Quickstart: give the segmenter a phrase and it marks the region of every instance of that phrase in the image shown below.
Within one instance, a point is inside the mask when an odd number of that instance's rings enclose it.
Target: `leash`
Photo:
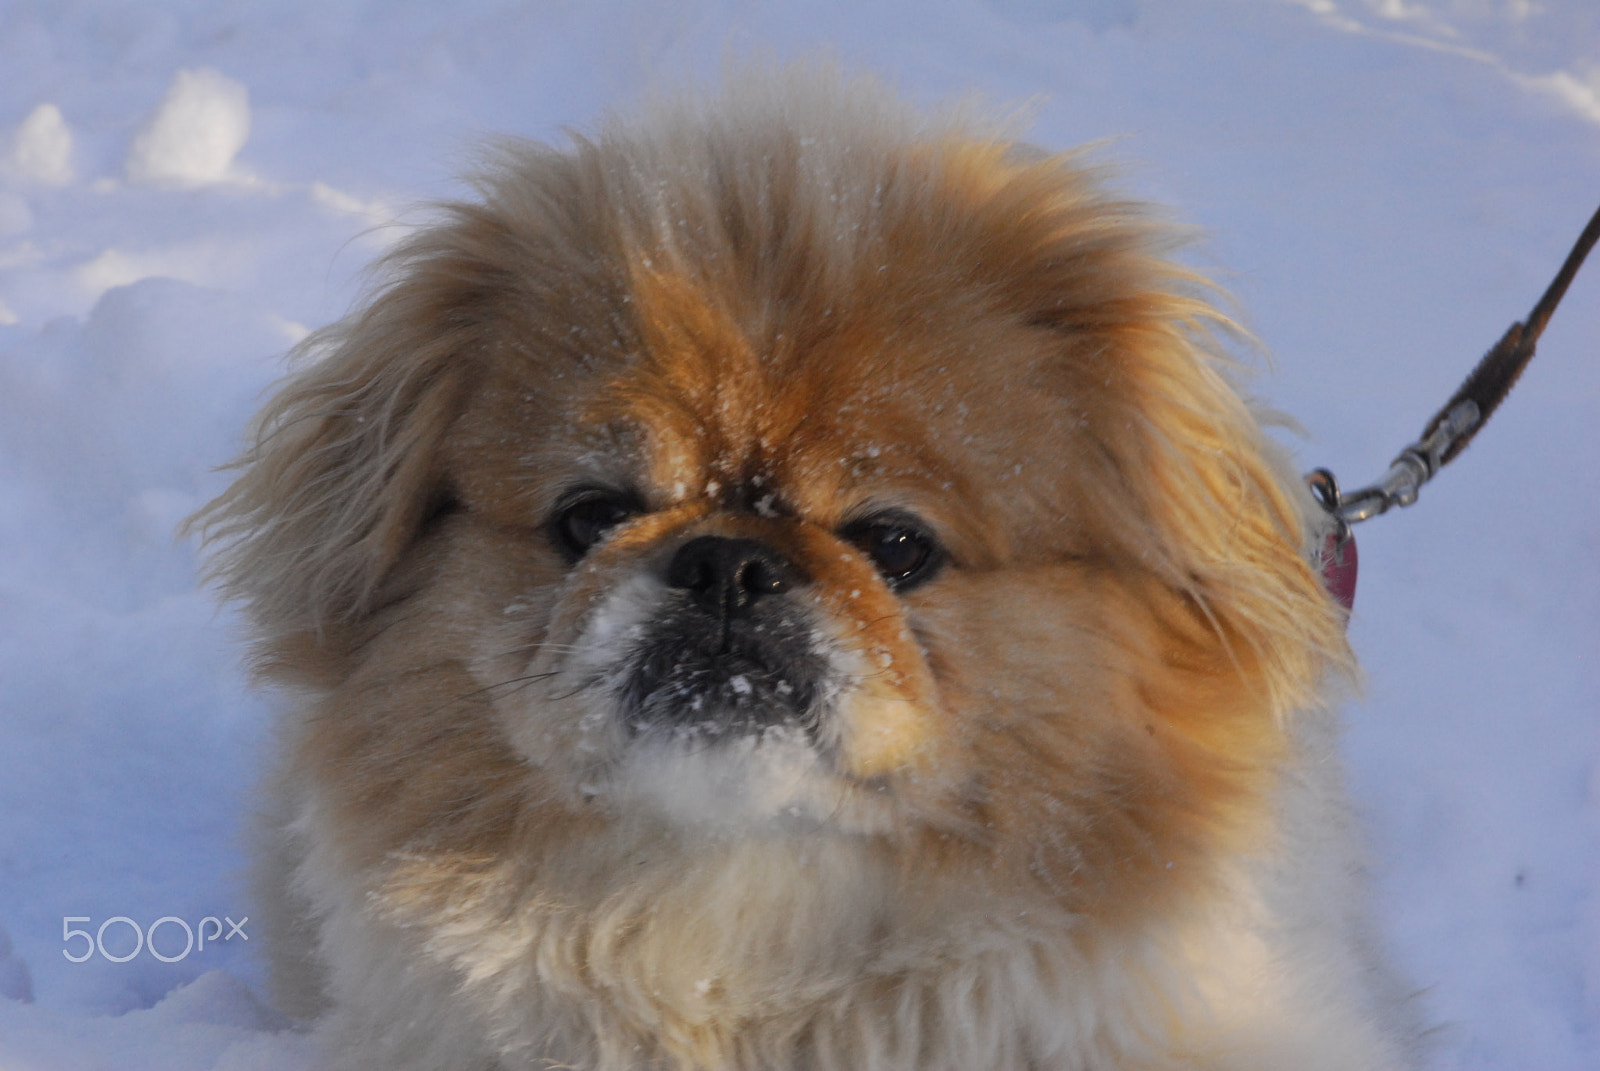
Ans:
[[[1417,501],[1421,487],[1465,449],[1509,393],[1534,354],[1537,341],[1590,250],[1600,241],[1600,213],[1598,209],[1579,237],[1556,276],[1524,321],[1515,322],[1484,356],[1446,404],[1427,423],[1420,438],[1403,449],[1378,482],[1345,494],[1331,470],[1319,467],[1305,477],[1322,508],[1335,520],[1335,530],[1328,535],[1321,553],[1322,574],[1330,594],[1348,611],[1353,606],[1358,560],[1352,525]]]

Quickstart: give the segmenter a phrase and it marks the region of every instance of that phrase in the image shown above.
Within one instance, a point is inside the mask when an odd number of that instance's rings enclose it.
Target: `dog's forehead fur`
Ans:
[[[799,129],[767,125],[760,139],[696,124],[673,152],[623,139],[580,142],[572,155],[520,149],[486,186],[490,210],[463,210],[455,227],[439,235],[501,292],[478,298],[498,308],[482,345],[495,355],[460,428],[455,477],[475,505],[520,511],[524,523],[546,514],[563,485],[627,481],[657,507],[704,494],[731,507],[792,512],[833,527],[853,512],[893,506],[927,514],[973,564],[994,562],[1020,548],[1058,554],[1092,542],[1104,447],[1135,422],[1124,354],[1171,327],[1163,321],[1182,300],[1151,291],[1150,231],[1100,194],[1073,160],[1019,153],[1003,142],[960,139],[949,132],[894,138],[865,122],[860,130],[832,130],[820,149]],[[1018,455],[1016,428],[1046,450]]]

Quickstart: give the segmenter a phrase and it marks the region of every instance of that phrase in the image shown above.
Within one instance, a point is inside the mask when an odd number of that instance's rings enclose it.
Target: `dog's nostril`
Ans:
[[[666,579],[669,586],[685,591],[704,609],[720,617],[730,617],[743,612],[759,598],[788,591],[796,579],[792,566],[773,549],[755,540],[710,536],[702,536],[689,541],[676,552],[668,567]]]

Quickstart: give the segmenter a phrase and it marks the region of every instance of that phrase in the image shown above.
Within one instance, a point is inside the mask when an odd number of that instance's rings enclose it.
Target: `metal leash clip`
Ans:
[[[1320,467],[1307,476],[1307,482],[1323,507],[1338,521],[1340,542],[1347,540],[1349,526],[1382,514],[1392,508],[1410,506],[1417,501],[1421,487],[1440,470],[1445,455],[1454,443],[1477,427],[1481,420],[1479,405],[1467,398],[1450,408],[1424,438],[1405,447],[1394,460],[1384,477],[1376,483],[1346,494],[1342,493],[1333,472]]]

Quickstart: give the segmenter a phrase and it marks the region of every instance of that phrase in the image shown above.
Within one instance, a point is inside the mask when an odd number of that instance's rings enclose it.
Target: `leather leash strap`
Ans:
[[[1533,356],[1538,339],[1589,252],[1600,238],[1600,210],[1596,210],[1557,275],[1525,321],[1514,323],[1482,359],[1445,406],[1430,421],[1422,435],[1425,440],[1447,419],[1450,412],[1466,401],[1472,401],[1480,411],[1477,423],[1456,438],[1439,457],[1440,466],[1450,462],[1464,449],[1508,394]]]

